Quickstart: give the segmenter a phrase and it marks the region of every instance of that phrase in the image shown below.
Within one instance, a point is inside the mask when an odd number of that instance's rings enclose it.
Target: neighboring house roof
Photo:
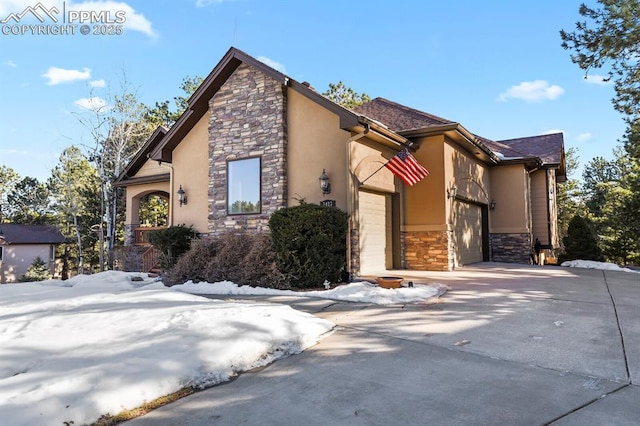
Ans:
[[[455,124],[455,122],[411,108],[402,105],[383,98],[378,97],[368,102],[354,108],[351,110],[357,113],[373,119],[383,124],[394,131],[400,133],[402,132],[449,124]]]
[[[60,244],[66,242],[65,238],[56,227],[48,225],[36,225],[14,224],[0,224],[0,244]]]

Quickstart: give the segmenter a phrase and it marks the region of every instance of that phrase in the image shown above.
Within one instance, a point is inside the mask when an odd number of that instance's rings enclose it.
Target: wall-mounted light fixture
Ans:
[[[321,175],[319,178],[320,187],[322,191],[323,195],[325,195],[330,194],[331,190],[330,178],[329,177],[326,173],[325,169],[324,168]]]
[[[455,184],[454,184],[449,188],[447,190],[447,198],[450,199],[455,198],[457,194],[457,188]]]
[[[491,200],[490,204],[489,206],[490,210],[494,210],[496,206],[496,202],[495,200]]]
[[[179,189],[177,192],[179,205],[181,208],[183,204],[186,205],[188,200],[187,197],[186,193],[183,189],[181,185],[180,184]]]

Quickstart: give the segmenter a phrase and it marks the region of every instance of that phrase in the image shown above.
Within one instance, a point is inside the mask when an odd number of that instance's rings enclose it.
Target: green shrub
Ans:
[[[596,238],[591,228],[586,220],[579,215],[575,215],[570,221],[568,227],[567,236],[563,238],[565,253],[560,256],[560,261],[575,260],[585,260],[602,261],[603,257]]]
[[[188,251],[191,245],[192,240],[196,239],[197,235],[195,231],[192,227],[187,227],[184,225],[178,225],[169,227],[165,229],[151,231],[148,237],[151,244],[162,253],[159,255],[160,266],[164,269],[168,269],[172,267],[180,256]]]
[[[48,266],[46,262],[38,256],[33,261],[28,268],[24,275],[20,277],[20,282],[29,282],[42,281],[47,280],[51,278],[51,274]]]
[[[202,239],[193,243],[191,249],[178,259],[174,267],[169,270],[164,282],[168,286],[192,280],[196,282],[204,281],[213,283],[219,281],[228,280],[240,285],[245,285],[275,288],[287,288],[286,284],[281,273],[277,270],[271,237],[267,234],[249,234],[243,233],[228,233],[221,236]]]
[[[272,215],[269,224],[276,254],[278,268],[285,276],[291,286],[301,288],[311,288],[320,287],[326,279],[331,282],[343,282],[346,269],[346,240],[348,225],[347,214],[336,208],[304,203],[298,206],[281,209]]]

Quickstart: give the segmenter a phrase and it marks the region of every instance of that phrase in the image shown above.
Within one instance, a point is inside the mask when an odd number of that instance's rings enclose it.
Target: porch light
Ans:
[[[490,210],[494,210],[496,206],[496,204],[495,200],[491,200],[490,204],[489,206]]]
[[[324,168],[321,175],[319,178],[320,187],[322,191],[323,195],[325,195],[330,194],[331,190],[330,178],[329,177],[326,173],[325,169]]]
[[[181,208],[183,204],[186,205],[187,203],[187,197],[186,193],[183,189],[181,185],[180,184],[179,189],[177,192],[179,205]]]
[[[454,185],[447,189],[447,197],[448,199],[455,198],[457,194],[457,187],[454,183]]]

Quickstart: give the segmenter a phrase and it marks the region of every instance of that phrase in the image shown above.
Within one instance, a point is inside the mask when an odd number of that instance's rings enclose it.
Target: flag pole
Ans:
[[[374,172],[366,178],[361,182],[359,182],[360,185],[364,185],[364,183],[376,174],[386,166],[392,160],[390,159]]]

